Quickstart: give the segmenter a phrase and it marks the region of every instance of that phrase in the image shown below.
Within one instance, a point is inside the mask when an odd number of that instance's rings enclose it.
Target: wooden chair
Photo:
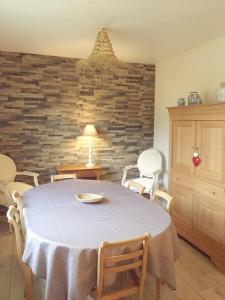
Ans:
[[[139,300],[143,299],[144,285],[146,275],[146,271],[148,251],[149,244],[150,240],[150,236],[146,234],[140,237],[129,240],[117,242],[101,242],[99,249],[98,256],[97,286],[90,293],[92,297],[96,300],[106,300],[117,299],[137,294]],[[108,292],[104,291],[104,284],[105,276],[112,274],[116,275],[121,272],[125,272],[125,275],[129,275],[129,277],[133,279],[133,283],[128,284],[128,279],[126,282],[126,286],[119,289],[115,291]],[[129,250],[129,252],[125,254],[115,255],[110,255],[109,253],[114,251],[114,254],[116,249],[128,249],[131,247],[136,250]],[[138,274],[135,270],[139,270]]]
[[[25,283],[25,296],[26,300],[32,300],[32,286],[33,288],[32,272],[28,265],[23,262],[22,259],[23,252],[24,248],[24,237],[22,232],[20,214],[19,210],[14,206],[13,205],[9,207],[7,214],[8,222],[13,225],[14,231],[15,231],[16,243],[18,258],[24,275]]]
[[[159,190],[156,190],[153,195],[153,199],[152,201],[156,203],[157,203],[159,198],[163,199],[165,202],[165,206],[162,207],[164,207],[166,211],[168,211],[171,216],[173,204],[173,197],[167,193],[163,191]]]
[[[134,191],[134,192],[138,192],[141,196],[142,195],[145,189],[145,187],[139,183],[131,180],[130,182],[129,180],[128,187],[128,188]]]
[[[78,178],[76,176],[76,174],[59,174],[55,175],[51,175],[51,182],[54,182],[58,180],[70,179],[74,179]]]

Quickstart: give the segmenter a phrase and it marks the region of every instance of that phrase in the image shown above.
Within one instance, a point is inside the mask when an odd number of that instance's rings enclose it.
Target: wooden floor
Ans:
[[[165,285],[162,286],[161,293],[161,300],[173,300],[177,299],[188,300],[198,300],[202,299],[207,300],[225,300],[225,276],[218,271],[207,257],[185,241],[180,238],[180,245],[182,254],[176,263],[177,290],[173,291]],[[11,235],[0,237],[0,300],[23,300],[23,279],[15,253],[15,248],[14,237],[11,233]],[[146,281],[145,296],[145,300],[150,299],[148,300],[154,299],[154,280],[149,275]],[[37,295],[35,300],[39,300],[43,299],[37,289],[35,293]]]

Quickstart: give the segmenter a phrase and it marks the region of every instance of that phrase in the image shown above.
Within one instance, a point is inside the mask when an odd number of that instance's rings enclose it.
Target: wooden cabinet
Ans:
[[[174,200],[173,218],[179,234],[194,244],[211,257],[212,260],[221,271],[225,273],[225,104],[216,104],[214,105],[204,105],[169,108],[170,122],[170,156],[169,185],[170,193],[174,196]],[[192,161],[193,153],[198,149],[201,161],[199,166],[195,167]]]

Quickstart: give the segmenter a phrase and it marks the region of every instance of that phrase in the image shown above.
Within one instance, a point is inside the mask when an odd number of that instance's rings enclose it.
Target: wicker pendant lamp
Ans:
[[[89,59],[93,58],[94,59],[99,58],[108,59],[117,60],[117,59],[114,53],[112,45],[108,36],[108,34],[105,28],[103,28],[98,32],[97,36],[93,49],[90,55]]]
[[[78,70],[81,71],[99,71],[103,72],[107,71],[112,72],[116,69],[120,68],[121,67],[121,63],[117,58],[114,53],[112,45],[107,32],[106,28],[103,27],[97,34],[97,37],[94,46],[90,55],[87,59],[85,59],[81,60],[78,64]]]

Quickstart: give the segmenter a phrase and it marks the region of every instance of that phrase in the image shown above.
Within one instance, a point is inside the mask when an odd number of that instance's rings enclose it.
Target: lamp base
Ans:
[[[95,165],[92,163],[88,163],[87,162],[86,167],[93,167]]]

